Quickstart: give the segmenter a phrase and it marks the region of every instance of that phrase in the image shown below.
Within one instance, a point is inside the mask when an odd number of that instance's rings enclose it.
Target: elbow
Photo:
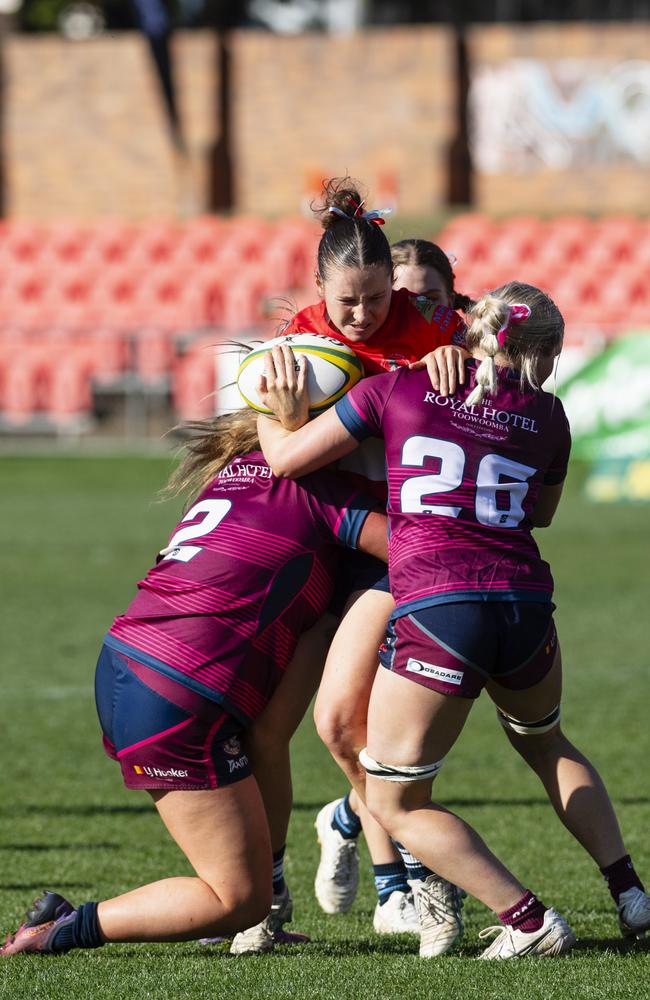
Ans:
[[[553,515],[546,516],[538,515],[532,518],[532,524],[534,528],[542,528],[549,527],[551,524],[553,519]]]

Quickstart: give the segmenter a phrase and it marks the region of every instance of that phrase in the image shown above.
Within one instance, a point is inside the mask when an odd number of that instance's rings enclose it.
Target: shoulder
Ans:
[[[285,334],[302,331],[324,333],[331,333],[326,317],[324,300],[308,306],[298,312],[292,317],[284,331]]]
[[[407,289],[401,289],[393,293],[395,314],[405,319],[411,325],[415,325],[427,328],[437,327],[450,341],[456,331],[465,331],[465,322],[459,314],[449,307],[438,304],[423,296],[412,295]]]

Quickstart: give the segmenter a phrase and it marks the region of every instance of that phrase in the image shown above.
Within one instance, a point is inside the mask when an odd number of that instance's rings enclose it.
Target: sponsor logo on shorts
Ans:
[[[238,770],[244,768],[248,765],[249,761],[247,756],[243,755],[237,760],[227,760],[229,772],[231,774]]]
[[[240,740],[236,737],[231,737],[222,744],[223,749],[226,754],[233,756],[239,756],[242,751]]]
[[[462,671],[459,671],[412,658],[409,658],[405,669],[410,672],[430,676],[447,683],[459,686],[462,682],[464,675]]]
[[[188,770],[184,769],[170,768],[165,769],[143,765],[133,765],[134,772],[139,775],[145,775],[152,778],[187,778],[189,774]]]

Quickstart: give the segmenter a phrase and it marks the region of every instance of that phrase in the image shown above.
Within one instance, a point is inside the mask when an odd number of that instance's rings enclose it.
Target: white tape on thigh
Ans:
[[[384,764],[377,761],[368,754],[366,747],[359,752],[359,761],[366,771],[368,775],[388,781],[405,782],[417,781],[435,777],[440,770],[444,762],[444,758],[431,764],[413,766]]]
[[[560,706],[557,706],[552,712],[540,720],[529,722],[518,720],[497,708],[497,716],[499,721],[504,728],[520,735],[541,735],[548,732],[556,726],[560,718]]]

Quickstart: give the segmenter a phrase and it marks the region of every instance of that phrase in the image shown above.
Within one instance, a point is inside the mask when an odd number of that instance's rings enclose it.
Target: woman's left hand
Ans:
[[[304,355],[295,355],[287,343],[274,347],[266,353],[264,361],[264,373],[258,381],[257,390],[263,404],[271,410],[286,430],[296,430],[309,421],[309,400],[306,382],[307,360]]]
[[[409,364],[409,370],[419,370],[426,367],[432,384],[432,388],[443,396],[454,395],[459,385],[465,384],[465,361],[472,356],[465,349],[452,345],[444,345],[427,354],[421,360]]]

